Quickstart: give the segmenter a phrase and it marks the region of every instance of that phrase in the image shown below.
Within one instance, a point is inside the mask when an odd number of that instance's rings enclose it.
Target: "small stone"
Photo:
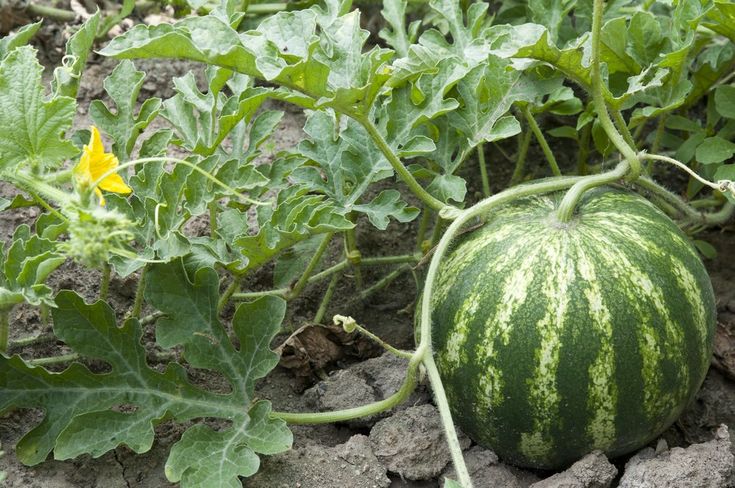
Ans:
[[[410,480],[424,480],[433,478],[440,474],[450,460],[451,456],[444,437],[444,433],[438,410],[433,405],[425,404],[417,406],[412,406],[376,423],[369,434],[373,451],[382,464],[390,471]],[[460,445],[464,448],[469,447],[470,441],[464,434],[460,434]]]
[[[651,448],[644,449],[630,459],[626,465],[624,474],[618,488],[664,488],[686,486],[701,488],[721,488],[733,485],[734,478],[735,458],[731,451],[730,435],[726,426],[722,425],[718,430],[713,440],[683,448],[677,447],[658,454]]]
[[[608,488],[611,484],[617,474],[617,470],[600,451],[594,451],[572,465],[568,470],[554,475],[539,482],[533,484],[530,488]]]

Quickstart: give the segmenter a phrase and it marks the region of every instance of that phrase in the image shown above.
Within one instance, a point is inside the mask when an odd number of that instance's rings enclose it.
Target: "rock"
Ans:
[[[246,486],[254,488],[382,488],[390,486],[391,481],[386,475],[386,468],[382,466],[371,450],[368,438],[363,435],[355,435],[343,444],[330,448],[313,445],[288,451],[280,455],[263,457],[261,467],[258,473],[246,481]]]
[[[608,488],[611,484],[618,472],[614,465],[610,463],[604,454],[599,451],[594,451],[575,463],[565,471],[552,476],[532,485],[531,488]]]
[[[527,488],[538,479],[535,475],[507,465],[500,463],[497,456],[493,451],[485,449],[479,446],[475,446],[464,453],[465,463],[472,479],[474,488]],[[443,486],[444,478],[457,479],[454,468],[451,464],[442,475],[440,486]]]
[[[713,440],[683,448],[677,447],[658,454],[651,448],[644,449],[630,459],[626,465],[624,474],[618,488],[660,488],[679,487],[720,488],[733,486],[733,469],[735,465],[735,458],[731,452],[730,436],[726,426],[722,424]]]
[[[327,379],[318,383],[313,387],[305,391],[304,400],[310,407],[319,411],[329,411],[349,408],[363,405],[381,400],[397,392],[404,380],[408,361],[387,353],[382,356],[370,359],[334,373]],[[428,401],[428,394],[422,389],[417,389],[406,402],[398,406],[393,410],[399,410]],[[389,414],[385,413],[351,421],[351,425],[360,427],[371,426],[379,419]]]
[[[390,471],[410,480],[422,480],[434,478],[445,468],[451,457],[445,440],[439,413],[433,405],[425,404],[417,406],[412,406],[376,423],[370,433],[370,442],[374,453],[383,465]],[[463,449],[469,447],[470,441],[465,435],[460,434],[460,443]]]

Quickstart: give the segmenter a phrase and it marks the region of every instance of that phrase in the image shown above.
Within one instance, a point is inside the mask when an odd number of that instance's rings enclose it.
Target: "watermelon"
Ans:
[[[586,192],[568,223],[559,222],[555,212],[563,193],[521,199],[492,211],[485,225],[460,237],[439,268],[432,303],[432,337],[435,357],[456,424],[479,444],[492,449],[507,462],[525,467],[556,469],[568,465],[596,448],[613,457],[636,450],[656,438],[677,419],[703,383],[712,352],[716,315],[714,296],[709,277],[692,243],[669,218],[643,197],[622,188],[607,186]]]

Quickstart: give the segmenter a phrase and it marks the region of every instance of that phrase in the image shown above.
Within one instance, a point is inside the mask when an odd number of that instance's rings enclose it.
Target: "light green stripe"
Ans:
[[[506,276],[499,293],[487,288],[484,290],[485,300],[490,300],[489,296],[495,295],[497,302],[494,315],[490,316],[484,326],[484,334],[482,339],[476,346],[475,357],[483,361],[483,373],[480,377],[476,407],[478,414],[489,411],[503,400],[502,388],[503,384],[502,368],[496,366],[496,342],[499,338],[502,345],[507,345],[510,338],[513,316],[526,302],[528,291],[535,278],[538,258],[543,248],[539,242],[531,252],[526,251],[522,261],[518,262],[509,259],[510,253],[506,254],[507,265],[512,263],[517,266],[512,272],[507,273],[504,267],[493,267],[493,272]]]
[[[577,267],[580,277],[587,285],[584,294],[588,304],[588,308],[591,321],[590,327],[600,335],[600,350],[596,358],[588,369],[589,386],[588,401],[588,410],[594,414],[587,428],[587,433],[592,438],[596,448],[605,450],[615,442],[616,438],[615,419],[618,397],[618,391],[615,379],[615,356],[612,337],[612,318],[603,298],[603,292],[597,280],[594,264],[584,252],[582,248],[578,248],[577,261]]]
[[[533,432],[521,434],[521,450],[526,456],[543,459],[548,457],[555,446],[543,440],[551,438],[551,431],[558,419],[560,398],[556,383],[560,356],[562,333],[565,323],[565,317],[570,300],[570,289],[575,280],[575,270],[569,254],[569,241],[565,232],[556,234],[553,239],[545,244],[545,280],[541,288],[547,305],[545,316],[536,325],[540,338],[540,347],[535,351],[536,369],[530,385],[530,401],[535,411]]]

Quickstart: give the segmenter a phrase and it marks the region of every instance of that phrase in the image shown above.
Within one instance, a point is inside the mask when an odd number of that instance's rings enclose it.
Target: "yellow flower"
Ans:
[[[111,153],[105,153],[104,147],[97,127],[91,126],[91,136],[89,144],[84,146],[82,155],[79,162],[74,169],[73,172],[77,184],[84,188],[88,188],[102,176],[110,170],[116,168],[119,164],[117,157]],[[100,205],[105,205],[105,201],[101,191],[102,190],[123,194],[129,194],[132,190],[124,181],[118,173],[112,173],[102,179],[94,189],[100,201]]]

